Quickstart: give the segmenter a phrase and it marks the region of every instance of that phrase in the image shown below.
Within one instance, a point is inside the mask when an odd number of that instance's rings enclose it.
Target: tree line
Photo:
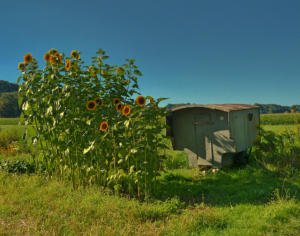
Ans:
[[[18,91],[19,85],[15,83],[11,83],[7,81],[1,80],[0,81],[0,117],[3,118],[8,118],[19,117],[21,112],[18,105]],[[295,112],[300,112],[300,105],[284,106],[276,104],[264,104],[254,103],[253,105],[259,106],[261,115],[262,114],[279,113],[290,113],[292,109]],[[165,106],[170,110],[175,107],[183,105],[189,105],[192,103],[183,103],[179,104],[169,104]]]

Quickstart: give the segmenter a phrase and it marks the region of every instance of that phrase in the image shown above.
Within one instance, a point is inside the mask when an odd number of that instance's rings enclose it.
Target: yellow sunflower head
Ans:
[[[53,55],[59,52],[55,49],[53,48],[52,47],[49,51],[50,54]]]
[[[119,112],[122,110],[123,106],[123,105],[120,101],[119,103],[115,105],[116,110]]]
[[[75,59],[80,59],[80,55],[78,51],[74,50],[71,52],[71,56]]]
[[[131,109],[129,105],[125,105],[123,108],[122,113],[124,116],[128,116],[130,113],[130,111]]]
[[[94,99],[99,106],[102,106],[103,104],[103,100],[100,98],[98,97]]]
[[[108,122],[107,121],[103,121],[102,123],[101,121],[100,127],[99,127],[101,131],[105,132],[108,128]]]
[[[49,52],[45,54],[44,55],[44,60],[48,63],[49,63],[51,58],[51,54]]]
[[[140,95],[140,97],[139,95],[136,99],[136,102],[138,106],[144,106],[146,102],[146,101],[145,97]]]
[[[27,64],[31,62],[32,60],[32,55],[30,53],[26,53],[28,54],[25,54],[24,59],[25,64]]]
[[[51,54],[50,58],[50,62],[53,64],[59,64],[60,62],[60,57],[58,53],[56,54],[51,55],[53,54]]]
[[[94,110],[96,108],[97,104],[95,100],[91,100],[86,103],[86,108],[89,110]]]
[[[71,67],[71,61],[70,60],[66,60],[65,70],[68,71],[70,71]]]
[[[20,71],[24,71],[25,69],[25,63],[22,62],[18,64],[18,68]]]
[[[113,102],[114,104],[115,105],[116,105],[121,102],[119,98],[114,98]]]

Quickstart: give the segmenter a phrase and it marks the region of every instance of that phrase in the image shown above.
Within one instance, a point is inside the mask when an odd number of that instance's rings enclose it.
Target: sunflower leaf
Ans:
[[[168,98],[159,98],[157,99],[157,103],[158,103],[165,100],[170,99]]]
[[[23,105],[23,107],[22,107],[25,112],[29,107],[29,103],[26,101]]]
[[[124,124],[126,127],[127,129],[128,127],[130,122],[131,121],[127,120],[124,122]]]
[[[141,76],[142,76],[142,72],[141,72],[138,70],[134,70],[134,74]]]
[[[47,110],[46,113],[46,115],[49,115],[50,114],[51,116],[52,112],[53,109],[51,105]]]
[[[131,149],[130,152],[132,153],[136,153],[137,151],[137,149]]]

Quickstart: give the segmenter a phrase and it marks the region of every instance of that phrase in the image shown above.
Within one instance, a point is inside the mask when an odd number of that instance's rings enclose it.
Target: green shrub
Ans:
[[[35,166],[32,164],[23,160],[10,161],[0,160],[0,168],[1,168],[9,173],[19,173],[21,174],[28,173],[28,174],[36,172],[35,171]]]
[[[257,138],[254,143],[253,150],[253,156],[257,162],[266,168],[284,175],[292,175],[300,169],[300,151],[297,145],[297,141],[298,137],[294,131],[287,130],[276,133],[272,131],[267,131],[262,128],[259,128],[259,134]]]

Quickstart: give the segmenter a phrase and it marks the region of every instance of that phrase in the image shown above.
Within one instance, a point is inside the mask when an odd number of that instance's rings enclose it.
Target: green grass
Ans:
[[[18,125],[18,123],[20,119],[21,118],[0,118],[0,125]]]
[[[236,235],[300,235],[300,207],[299,203],[300,175],[289,179],[283,179],[255,166],[249,166],[241,170],[222,171],[202,177],[198,175],[193,169],[175,170],[164,174],[161,178],[161,189],[156,199],[142,203],[136,200],[112,195],[95,186],[94,187],[73,191],[70,185],[59,182],[54,179],[50,180],[34,175],[9,175],[0,170],[0,231],[5,235],[108,235]]]
[[[195,169],[176,169],[163,172],[160,178],[160,187],[154,197],[147,202],[116,196],[107,190],[94,186],[77,190],[72,190],[71,184],[64,183],[35,174],[10,174],[0,169],[0,235],[181,235],[300,235],[300,176],[299,172],[290,177],[283,177],[256,165],[252,159],[250,165],[240,169],[235,168],[221,170],[214,174],[210,172],[206,175],[202,175]],[[166,154],[169,158],[168,162],[173,168],[185,166],[185,156],[183,152],[167,150]],[[16,161],[21,160],[27,160],[31,157],[30,153],[16,156],[0,155],[0,160]],[[295,129],[296,125],[263,125],[263,128],[277,132],[286,129]],[[7,130],[15,128],[15,126],[7,126]]]

